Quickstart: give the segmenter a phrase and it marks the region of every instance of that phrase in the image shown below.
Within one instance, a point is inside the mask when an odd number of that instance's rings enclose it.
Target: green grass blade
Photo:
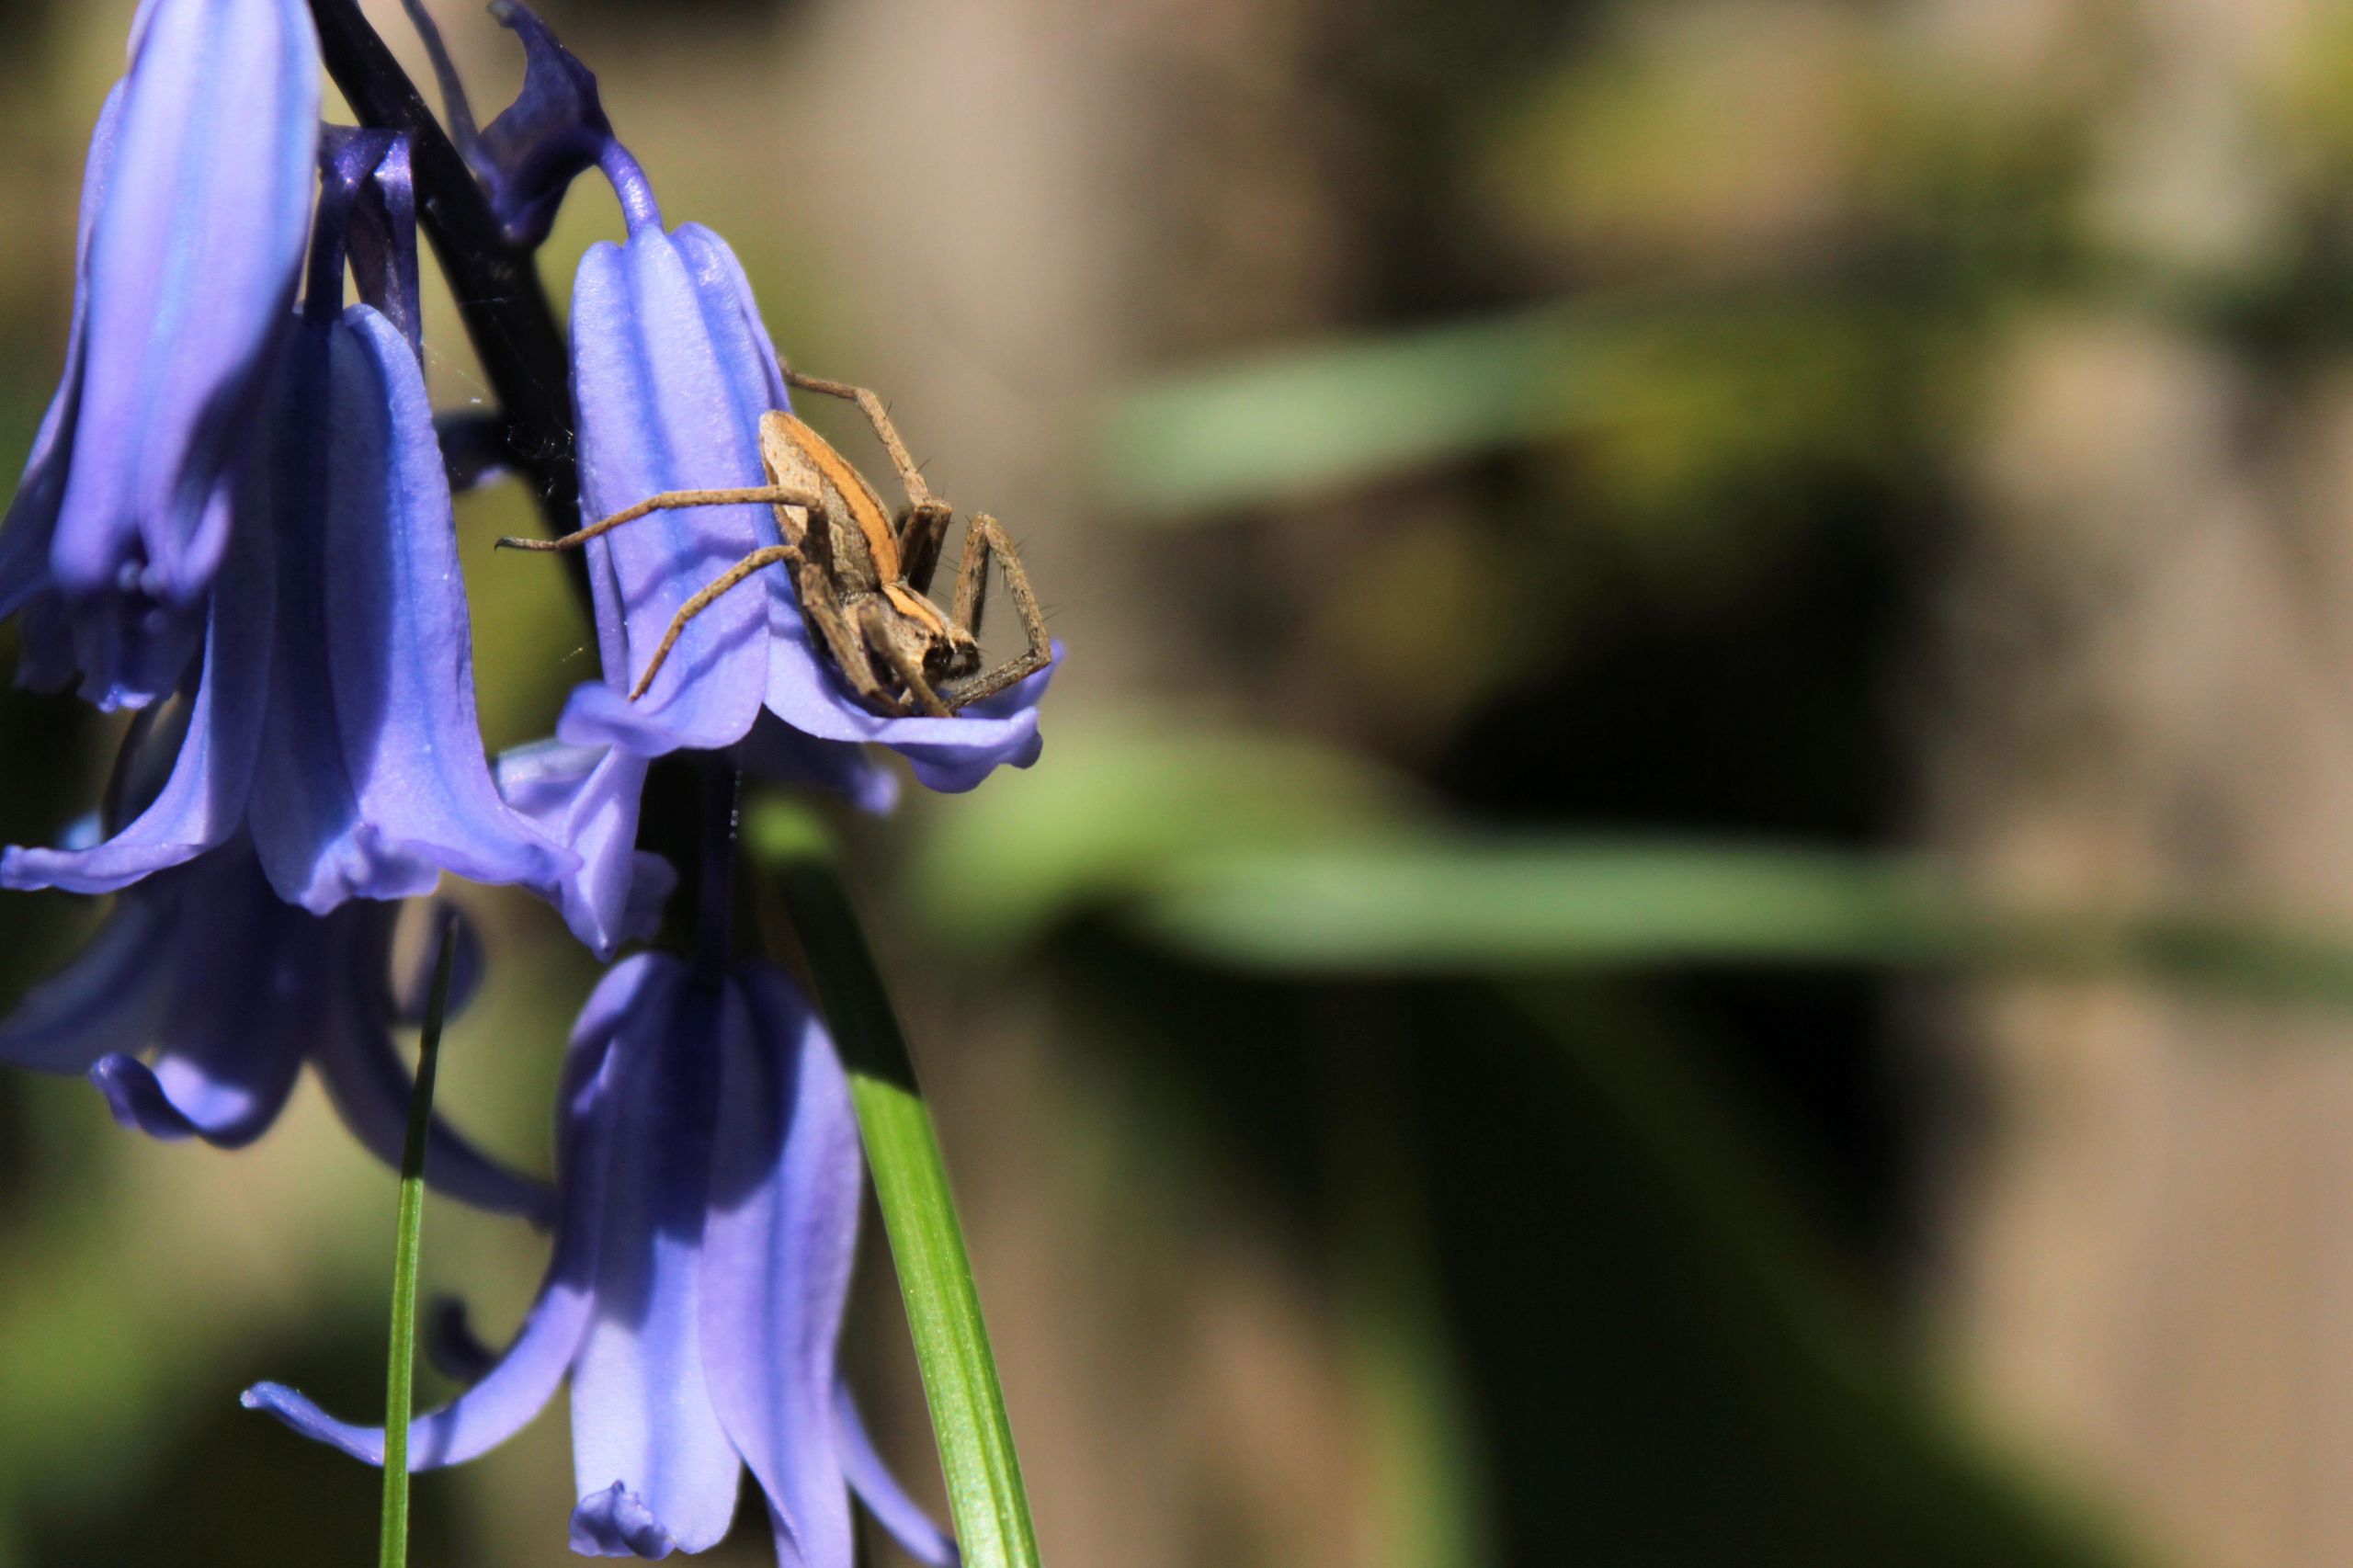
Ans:
[[[1034,1568],[1040,1560],[1006,1412],[939,1146],[895,1013],[846,889],[816,835],[780,841],[771,818],[754,821],[755,848],[774,864],[774,881],[804,949],[820,1002],[843,1055],[921,1372],[963,1562],[967,1568]]]
[[[969,962],[999,963],[1066,922],[1108,915],[1204,959],[1267,972],[1514,975],[1617,967],[1822,966],[2046,978],[2117,978],[2263,1003],[2353,1009],[2353,928],[2217,903],[2067,900],[2008,892],[1922,852],[1745,840],[1597,833],[1476,833],[1449,823],[1404,783],[1367,763],[1290,738],[1197,726],[1142,728],[1096,719],[1057,731],[1055,767],[1011,778],[928,824],[909,869],[916,905]]]
[[[1116,397],[1092,431],[1097,487],[1136,521],[1173,525],[1239,507],[1294,503],[1385,483],[1507,447],[1578,434],[1597,437],[1637,466],[1620,475],[1646,491],[1663,457],[1675,467],[1737,465],[1774,453],[1837,451],[1848,461],[1883,461],[1891,443],[1881,425],[1886,356],[1919,350],[1928,325],[1903,305],[1860,298],[1829,305],[1742,290],[1692,291],[1665,284],[1635,285],[1495,316],[1380,335],[1301,343],[1238,359],[1166,372]]]
[[[405,1568],[410,1494],[408,1439],[412,1416],[417,1292],[426,1155],[440,1039],[450,986],[456,939],[456,922],[451,918],[443,920],[421,1041],[402,1162],[392,1303],[380,1559],[380,1568]]]
[[[2121,975],[2268,1002],[2353,1006],[2353,940],[2347,934],[2199,909],[2035,905],[1983,898],[1929,860],[1886,854],[1723,843],[1539,838],[1487,840],[1446,837],[1420,842],[1201,854],[1165,860],[1142,874],[1130,894],[1134,917],[1173,941],[1222,961],[1280,971],[1515,972],[1571,966],[1701,963],[1817,964],[2070,976]]]
[[[1142,512],[1173,517],[1227,506],[1302,498],[1341,486],[1368,483],[1539,433],[1558,422],[1545,390],[1578,355],[1584,319],[1571,310],[1552,307],[1501,319],[1454,324],[1392,336],[1298,346],[1243,361],[1174,374],[1125,394],[1098,432],[1100,480],[1114,500]]]

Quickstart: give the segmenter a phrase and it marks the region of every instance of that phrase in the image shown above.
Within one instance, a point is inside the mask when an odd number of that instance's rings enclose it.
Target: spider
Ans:
[[[994,517],[979,513],[970,518],[957,574],[952,614],[945,614],[927,597],[953,509],[931,494],[874,392],[785,369],[783,378],[792,386],[853,402],[870,422],[906,492],[908,504],[893,526],[870,483],[823,437],[790,413],[775,409],[762,415],[757,431],[767,484],[749,488],[683,490],[657,494],[556,540],[502,538],[500,547],[537,551],[573,550],[614,528],[660,509],[766,503],[774,510],[782,542],[754,550],[689,598],[678,611],[630,697],[635,702],[650,687],[688,623],[726,592],[772,564],[790,566],[804,622],[866,707],[886,717],[949,717],[1042,669],[1052,658],[1043,616],[1012,541]],[[1000,563],[1028,641],[1026,652],[983,674],[979,641],[991,556]]]

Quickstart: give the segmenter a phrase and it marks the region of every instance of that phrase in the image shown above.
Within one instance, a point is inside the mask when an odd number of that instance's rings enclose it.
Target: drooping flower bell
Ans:
[[[110,892],[245,835],[278,896],[319,915],[353,897],[386,899],[428,892],[445,869],[477,881],[553,889],[578,861],[499,799],[477,732],[467,605],[457,558],[449,493],[414,342],[415,249],[404,147],[381,132],[350,132],[330,144],[304,312],[278,352],[268,417],[232,483],[235,521],[210,602],[202,659],[183,684],[185,724],[175,764],[147,806],[95,846],[0,853],[0,885]],[[340,303],[347,254],[386,309]],[[366,221],[388,227],[392,242],[347,248],[346,238]],[[611,932],[583,932],[585,938],[608,946]]]
[[[93,138],[82,200],[73,322],[65,369],[0,532],[0,617],[24,612],[23,683],[49,689],[79,678],[82,693],[104,708],[141,707],[175,688],[202,638],[206,595],[228,547],[232,482],[285,337],[309,220],[320,98],[315,35],[303,0],[149,0],[132,30],[130,70],[108,98]]]
[[[608,958],[623,937],[649,936],[659,923],[662,907],[677,883],[676,870],[660,855],[634,848],[649,760],[608,747],[578,747],[551,738],[510,749],[494,759],[496,787],[505,800],[550,838],[572,850],[574,863],[541,892],[560,909],[571,929],[600,957]]]
[[[513,1343],[471,1390],[410,1428],[414,1469],[457,1463],[489,1450],[533,1417],[569,1374],[577,1498],[570,1527],[574,1549],[591,1555],[656,1557],[713,1546],[728,1528],[744,1468],[751,1470],[767,1502],[780,1563],[801,1568],[852,1568],[851,1488],[922,1562],[952,1563],[955,1549],[880,1465],[839,1384],[836,1351],[856,1244],[862,1163],[847,1081],[829,1039],[781,973],[750,962],[717,973],[667,954],[642,953],[616,965],[590,998],[576,1027],[564,1069],[559,1131],[559,1214],[547,1278]],[[252,1388],[244,1403],[372,1464],[383,1462],[383,1432],[337,1421],[281,1384]]]
[[[1050,670],[950,718],[887,718],[868,710],[810,638],[789,572],[778,568],[713,601],[688,622],[646,691],[631,699],[682,606],[732,566],[780,537],[772,507],[752,504],[655,511],[586,543],[605,681],[576,688],[557,728],[563,740],[654,756],[678,749],[722,749],[745,738],[765,710],[805,737],[851,745],[875,742],[905,754],[919,779],[936,790],[969,790],[1000,765],[1027,766],[1040,752],[1036,709]],[[591,246],[576,276],[572,319],[573,380],[578,422],[584,520],[593,521],[668,490],[759,487],[765,481],[758,442],[761,415],[790,407],[785,382],[741,266],[718,234],[694,222],[666,233],[648,182],[625,150],[611,142],[603,162],[624,207],[628,241]]]
[[[395,1026],[421,1019],[426,975],[394,973],[395,904],[358,902],[318,918],[279,902],[262,877],[249,845],[239,840],[127,889],[80,956],[0,1020],[0,1062],[40,1071],[90,1074],[120,1122],[167,1141],[195,1136],[222,1148],[244,1147],[277,1119],[305,1062],[313,1064],[331,1101],[362,1145],[392,1165],[400,1162],[412,1084],[391,1037]],[[480,1208],[544,1219],[550,1211],[550,1189],[498,1165],[436,1118],[426,1151],[426,1177],[442,1192]],[[481,972],[478,941],[464,932],[450,1007],[460,1008]],[[153,1047],[152,1064],[132,1053]]]

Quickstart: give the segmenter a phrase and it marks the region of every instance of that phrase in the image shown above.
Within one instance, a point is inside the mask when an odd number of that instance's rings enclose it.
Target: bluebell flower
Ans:
[[[778,971],[748,963],[716,975],[667,954],[643,953],[615,966],[585,1006],[564,1066],[559,1123],[559,1211],[548,1276],[512,1344],[471,1390],[411,1427],[412,1466],[425,1470],[483,1454],[531,1420],[569,1375],[577,1500],[570,1523],[573,1548],[588,1555],[656,1557],[710,1548],[725,1534],[746,1467],[767,1502],[780,1562],[799,1568],[852,1568],[851,1489],[925,1562],[953,1562],[954,1548],[880,1465],[840,1388],[836,1352],[856,1244],[861,1176],[858,1137],[843,1068],[813,1013]],[[339,1422],[281,1384],[252,1388],[244,1403],[371,1464],[383,1462],[382,1430]]]
[[[551,738],[507,750],[494,760],[494,772],[501,795],[551,839],[574,851],[578,864],[544,892],[557,904],[574,933],[603,957],[608,957],[622,938],[649,938],[658,926],[663,905],[677,884],[677,872],[663,856],[633,848],[650,759],[614,745],[578,745]],[[898,801],[898,778],[856,746],[816,741],[764,712],[735,752],[744,769],[768,781],[835,794],[862,812],[880,816],[891,811]]]
[[[745,555],[780,540],[773,511],[763,505],[659,511],[594,539],[586,547],[605,681],[576,688],[557,727],[563,740],[654,756],[680,748],[717,750],[743,741],[765,710],[807,738],[852,745],[873,742],[905,754],[919,779],[935,790],[969,790],[1000,765],[1027,766],[1040,752],[1036,709],[1051,668],[954,718],[885,718],[868,710],[810,640],[789,574],[779,569],[717,601],[690,622],[644,696],[628,699],[683,603]],[[644,176],[615,143],[605,159],[625,210],[627,243],[593,245],[577,271],[572,314],[573,381],[579,431],[584,519],[595,520],[665,490],[763,485],[757,428],[762,414],[790,407],[776,355],[737,259],[717,233],[692,222],[667,233]]]
[[[80,674],[82,693],[105,708],[142,706],[176,687],[202,637],[205,595],[224,558],[232,508],[228,489],[279,355],[308,229],[319,97],[315,36],[302,0],[148,0],[132,28],[130,72],[108,98],[93,140],[83,194],[74,313],[65,369],[0,533],[0,615],[26,613],[22,681],[60,687]]]
[[[314,1066],[332,1103],[362,1144],[392,1165],[401,1160],[411,1085],[391,1031],[422,1015],[426,974],[395,975],[393,941],[398,905],[358,903],[320,919],[279,902],[263,878],[249,845],[237,841],[125,892],[81,955],[0,1020],[0,1062],[36,1070],[88,1074],[105,1094],[118,1121],[165,1140],[196,1137],[224,1149],[247,1145],[276,1121],[306,1061]],[[436,1119],[426,1156],[427,1178],[447,1194],[484,1209],[546,1218],[551,1201],[548,1187],[500,1165]],[[462,1006],[481,970],[479,942],[465,930],[452,991],[451,1010]],[[133,1054],[153,1048],[152,1063]]]
[[[661,856],[634,848],[648,759],[608,747],[582,747],[550,739],[510,749],[494,761],[496,785],[505,801],[553,841],[572,850],[574,863],[543,892],[557,905],[573,932],[601,957],[609,957],[621,939],[649,937],[658,925],[662,907],[677,882],[676,870]]]
[[[176,760],[147,805],[97,845],[0,853],[0,886],[110,892],[244,835],[278,896],[319,915],[353,897],[388,899],[428,892],[444,869],[477,881],[552,889],[578,862],[500,800],[477,733],[467,603],[458,565],[450,495],[419,365],[405,331],[368,303],[341,308],[346,234],[370,183],[405,188],[405,166],[381,138],[339,142],[317,227],[306,307],[278,351],[264,425],[232,483],[236,518],[209,605],[202,657],[184,682]]]
[[[596,77],[529,8],[512,0],[492,0],[489,12],[521,40],[526,56],[524,83],[515,101],[478,131],[460,79],[427,15],[413,12],[440,82],[451,133],[512,244],[535,247],[545,239],[572,179],[597,163],[612,134],[599,97]]]

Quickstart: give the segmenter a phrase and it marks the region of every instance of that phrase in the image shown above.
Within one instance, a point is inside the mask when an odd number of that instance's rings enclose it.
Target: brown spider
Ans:
[[[770,410],[759,422],[759,442],[767,485],[748,488],[662,492],[556,540],[502,538],[500,547],[541,551],[569,550],[658,509],[764,503],[772,506],[783,542],[752,551],[682,605],[630,698],[642,698],[688,622],[727,591],[773,563],[791,566],[804,622],[864,703],[881,715],[949,717],[1042,669],[1052,658],[1042,614],[1015,548],[999,523],[984,513],[971,517],[960,562],[952,615],[946,615],[927,597],[953,509],[931,494],[876,393],[786,370],[783,378],[794,387],[853,401],[871,423],[901,480],[909,502],[894,526],[866,479],[824,438],[790,413]],[[999,561],[1028,640],[1027,652],[982,675],[979,639],[991,556]]]

